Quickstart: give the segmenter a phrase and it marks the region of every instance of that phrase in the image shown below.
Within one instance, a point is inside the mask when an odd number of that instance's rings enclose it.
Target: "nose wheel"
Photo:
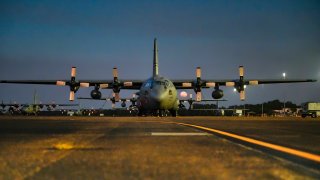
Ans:
[[[170,110],[170,112],[172,116],[173,117],[177,117],[177,110]]]
[[[155,114],[159,117],[164,117],[165,115],[165,110],[160,110],[162,109],[158,110],[157,111],[156,113],[158,114]]]

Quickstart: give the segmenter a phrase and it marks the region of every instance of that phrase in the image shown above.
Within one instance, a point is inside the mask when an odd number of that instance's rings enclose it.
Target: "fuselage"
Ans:
[[[152,77],[145,81],[142,85],[140,89],[139,96],[137,102],[137,107],[141,110],[143,111],[148,110],[146,111],[155,110],[177,110],[179,102],[177,98],[177,91],[173,83],[168,79],[158,75],[153,77]]]
[[[41,110],[40,106],[36,105],[30,105],[25,107],[24,107],[21,109],[22,113],[27,114],[36,114]]]

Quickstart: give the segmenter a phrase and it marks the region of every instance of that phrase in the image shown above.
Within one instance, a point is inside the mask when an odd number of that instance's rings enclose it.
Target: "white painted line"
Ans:
[[[151,135],[154,136],[212,136],[212,134],[200,132],[151,132]]]
[[[183,123],[171,122],[173,123],[185,126],[193,127],[195,128],[204,130],[215,133],[230,137],[246,142],[264,147],[275,150],[283,152],[289,154],[297,156],[303,158],[307,159],[320,163],[320,155],[310,153],[298,150],[291,148],[286,147],[270,143],[265,142],[251,138],[246,137],[230,133],[219,130],[214,129],[201,126],[194,125],[190,124]]]

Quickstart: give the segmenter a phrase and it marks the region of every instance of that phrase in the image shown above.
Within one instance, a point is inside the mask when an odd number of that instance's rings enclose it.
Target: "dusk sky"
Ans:
[[[152,55],[154,38],[158,38],[159,56],[159,73],[170,79],[194,79],[196,66],[202,67],[202,79],[238,79],[238,66],[242,64],[245,68],[245,78],[252,79],[281,79],[284,71],[287,79],[305,79],[309,78],[320,80],[320,1],[303,0],[299,1],[292,0],[284,1],[279,0],[253,1],[176,0],[114,1],[98,0],[94,1],[48,0],[27,0],[23,1],[9,0],[2,0],[0,6],[0,80],[36,80],[69,79],[71,66],[77,66],[77,79],[88,79],[101,80],[112,79],[112,67],[119,67],[119,79],[139,79],[144,80],[152,76]],[[224,98],[229,100],[221,104],[226,106],[230,105],[248,103],[259,103],[276,99],[285,99],[299,104],[308,101],[320,101],[320,82],[315,83],[289,84],[250,86],[246,90],[246,102],[240,102],[238,93],[234,93],[232,88],[222,87],[225,94]],[[53,101],[63,103],[68,102],[69,88],[52,86],[0,84],[0,99],[7,103],[14,101],[21,103],[32,102],[33,90],[37,90],[39,98],[43,103]],[[99,108],[105,103],[101,102],[80,101],[84,107],[95,107]],[[76,96],[88,97],[92,87],[80,89]],[[120,97],[127,97],[135,91],[129,91],[121,90]],[[211,98],[212,89],[204,91],[204,98]],[[103,96],[110,96],[112,90],[102,90]],[[193,93],[193,89],[186,92]],[[106,108],[111,106],[108,102]]]

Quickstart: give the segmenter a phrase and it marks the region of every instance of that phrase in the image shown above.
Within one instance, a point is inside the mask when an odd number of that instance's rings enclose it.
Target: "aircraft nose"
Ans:
[[[153,100],[157,102],[161,102],[164,97],[164,94],[156,91],[155,91],[150,94],[150,95]]]

